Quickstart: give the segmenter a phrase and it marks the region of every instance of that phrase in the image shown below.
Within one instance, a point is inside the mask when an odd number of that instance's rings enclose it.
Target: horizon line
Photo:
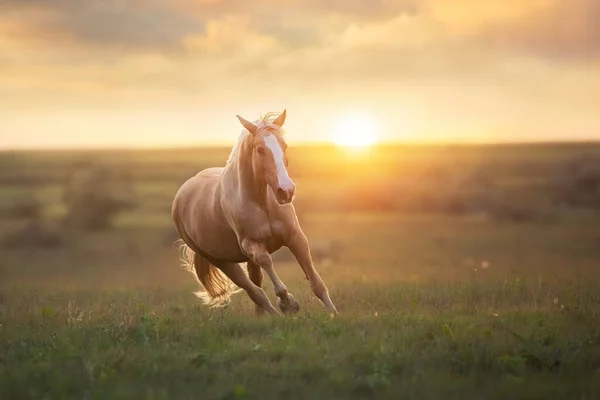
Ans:
[[[467,140],[462,141],[414,140],[386,140],[364,147],[374,148],[412,146],[426,147],[457,146],[473,147],[482,146],[501,146],[562,145],[587,144],[600,144],[600,138],[578,139],[566,139],[538,140],[471,141]],[[54,147],[44,146],[34,146],[0,147],[0,153],[11,152],[26,152],[30,151],[34,152],[53,151],[106,151],[157,150],[175,150],[198,149],[206,148],[215,149],[232,148],[236,143],[213,143],[207,144],[195,143],[171,145],[120,145],[116,144],[113,146],[58,146]],[[290,148],[299,147],[331,147],[343,149],[348,147],[328,141],[309,141],[305,142],[294,143]]]

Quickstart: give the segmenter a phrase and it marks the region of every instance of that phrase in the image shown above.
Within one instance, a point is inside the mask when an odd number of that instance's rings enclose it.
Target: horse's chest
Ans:
[[[250,230],[252,232],[249,236],[257,242],[264,244],[268,251],[275,251],[284,245],[285,233],[285,225],[280,221],[276,220],[274,221],[266,219],[255,221],[255,222]]]
[[[275,251],[284,245],[285,239],[285,227],[283,223],[279,221],[275,221],[270,224],[271,229],[271,233],[267,241],[266,246],[269,251]]]

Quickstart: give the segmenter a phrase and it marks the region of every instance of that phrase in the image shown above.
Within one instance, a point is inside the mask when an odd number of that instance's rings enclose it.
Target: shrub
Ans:
[[[60,230],[53,226],[45,222],[41,219],[30,219],[13,225],[6,231],[5,231],[0,239],[0,245],[4,248],[11,249],[33,247],[59,247],[62,243],[62,236]]]
[[[431,213],[439,213],[455,215],[482,215],[490,219],[497,220],[524,221],[547,219],[548,216],[528,204],[520,203],[510,197],[506,190],[499,186],[487,171],[479,169],[465,175],[455,176],[445,173],[432,173],[424,175],[425,179],[416,183],[416,187],[406,191],[407,201],[409,210]]]
[[[585,155],[573,158],[564,163],[559,170],[554,185],[554,198],[559,204],[569,206],[591,208],[600,208],[600,156],[594,155]]]
[[[88,230],[106,229],[111,226],[116,216],[122,212],[136,208],[138,204],[137,198],[130,177],[126,174],[106,166],[94,164],[76,165],[71,171],[66,181],[63,199],[67,209],[66,223],[70,226]]]
[[[42,217],[42,207],[39,201],[33,196],[28,196],[22,198],[17,201],[7,205],[4,205],[0,210],[0,215],[3,219],[20,220],[38,219]]]

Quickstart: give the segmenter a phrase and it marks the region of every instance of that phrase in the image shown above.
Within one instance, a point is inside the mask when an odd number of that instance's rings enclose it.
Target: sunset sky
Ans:
[[[286,126],[290,143],[331,140],[334,130],[333,123],[342,116],[360,114],[378,119],[384,141],[484,141],[600,139],[600,0],[413,0],[250,1],[227,0],[0,0],[0,147],[172,146],[234,143],[241,129],[236,114],[252,120],[269,111],[288,110]]]

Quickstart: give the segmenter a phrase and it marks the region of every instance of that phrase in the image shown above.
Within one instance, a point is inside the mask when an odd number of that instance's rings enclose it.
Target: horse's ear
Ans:
[[[246,129],[252,134],[254,134],[258,128],[256,125],[248,121],[239,115],[236,115],[236,116],[244,127]]]
[[[286,117],[286,109],[284,109],[282,113],[273,121],[273,124],[277,125],[281,127],[282,127],[285,121]]]

